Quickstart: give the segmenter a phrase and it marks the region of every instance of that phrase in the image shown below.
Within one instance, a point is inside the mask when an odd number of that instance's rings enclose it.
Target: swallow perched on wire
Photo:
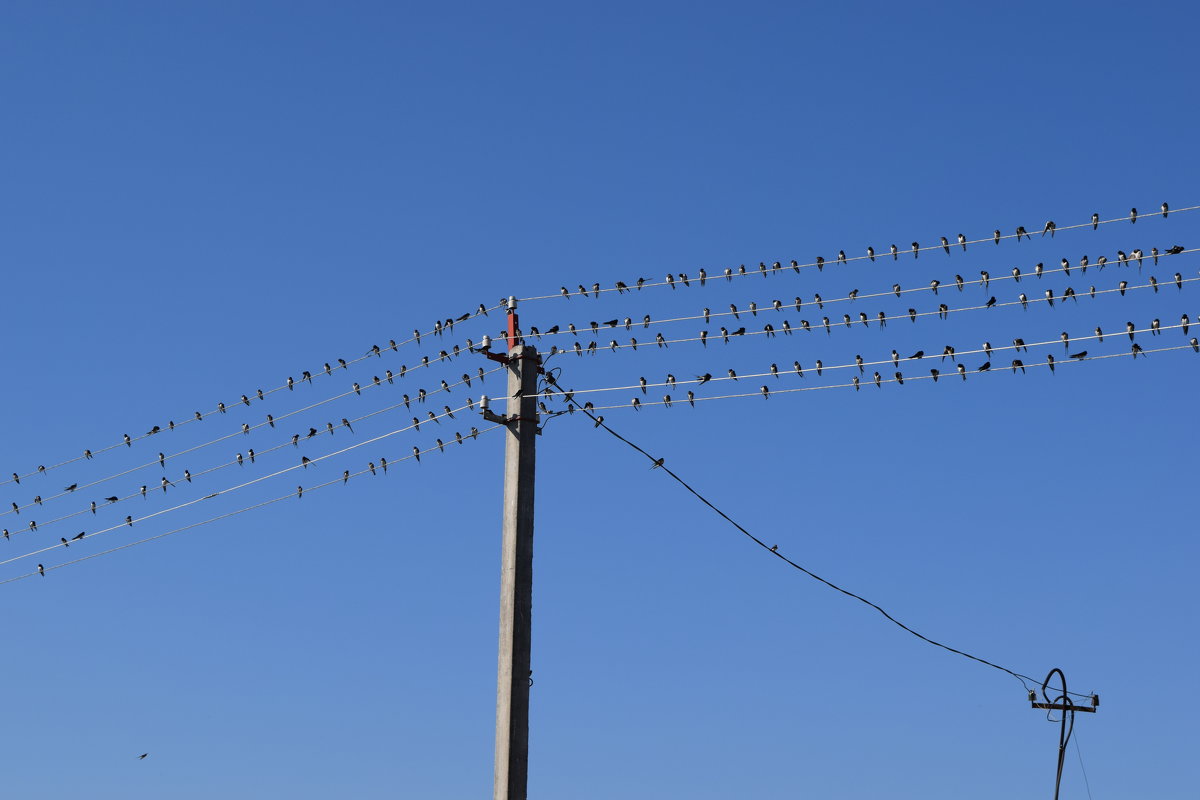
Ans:
[[[1130,217],[1131,224],[1135,224],[1138,214],[1136,207],[1131,208]]]

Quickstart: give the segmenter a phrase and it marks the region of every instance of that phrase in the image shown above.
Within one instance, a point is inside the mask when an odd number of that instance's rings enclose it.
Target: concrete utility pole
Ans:
[[[494,789],[494,800],[527,800],[530,667],[531,649],[532,562],[533,556],[535,453],[537,430],[537,384],[541,361],[535,348],[517,344],[519,337],[514,301],[510,301],[508,335],[509,349],[508,413],[503,419],[507,427],[502,542],[502,557]],[[485,410],[485,416],[497,416]]]

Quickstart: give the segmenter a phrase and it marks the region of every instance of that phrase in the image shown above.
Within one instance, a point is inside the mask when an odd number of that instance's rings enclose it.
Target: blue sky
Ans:
[[[10,723],[0,741],[6,784],[15,797],[481,797],[491,786],[502,450],[499,432],[406,462],[404,456],[481,423],[467,411],[268,479],[263,476],[409,426],[400,397],[491,365],[471,354],[374,388],[371,378],[503,326],[498,313],[323,376],[321,366],[512,295],[767,264],[922,243],[920,255],[596,298],[521,302],[523,326],[683,317],[803,297],[802,311],[741,313],[737,326],[809,319],[816,331],[554,357],[561,385],[585,390],[804,365],[806,375],[713,382],[697,396],[842,383],[858,371],[813,369],[900,354],[905,377],[926,376],[946,343],[961,352],[1026,340],[1028,374],[1010,372],[1011,352],[963,355],[969,370],[990,359],[994,373],[892,384],[834,389],[652,408],[665,389],[606,391],[606,420],[791,559],[876,602],[927,635],[1037,678],[1060,666],[1076,691],[1101,693],[1101,711],[1076,722],[1092,796],[1189,797],[1198,777],[1184,690],[1194,674],[1194,482],[1196,355],[1189,349],[1034,368],[1049,353],[1128,354],[1124,323],[1173,325],[1200,312],[1194,255],[1082,273],[1080,258],[1200,243],[1200,210],[1159,217],[1158,205],[1197,206],[1189,6],[1078,4],[1004,6],[739,4],[465,5],[266,3],[8,3],[0,30],[6,116],[0,222],[7,340],[2,475],[98,454],[0,487],[0,509],[97,480],[232,433],[234,438],[6,516],[5,560],[86,531],[118,530],[1,566],[0,581],[321,484],[334,485],[144,545],[4,585]],[[576,415],[551,421],[539,443],[530,791],[542,797],[1019,797],[1051,792],[1057,735],[1011,677],[928,646],[761,551],[628,448]],[[844,328],[840,315],[971,306],[1073,287],[1080,298]],[[100,449],[221,402],[229,411],[100,454]],[[1035,237],[941,252],[938,236],[982,238],[1023,224]],[[695,337],[704,324],[687,321],[591,338]],[[419,413],[479,398],[479,383],[430,397]],[[390,409],[291,449],[290,434]],[[125,528],[120,523],[259,478],[263,481]],[[1050,218],[1060,227],[1127,215],[1134,205],[1140,220],[1036,235]],[[1088,796],[1074,745],[1062,797]],[[1171,329],[1135,338],[1146,350],[1188,343]],[[339,477],[383,456],[394,462],[387,475]],[[239,405],[307,369],[315,381]],[[845,296],[920,289],[938,278],[941,289],[854,301]],[[199,476],[253,446],[262,456]],[[132,494],[112,509],[86,512],[90,500]],[[366,389],[283,419],[356,383]],[[1035,262],[1054,270],[1067,257],[1073,272],[1030,277]],[[499,373],[482,388],[503,395]]]

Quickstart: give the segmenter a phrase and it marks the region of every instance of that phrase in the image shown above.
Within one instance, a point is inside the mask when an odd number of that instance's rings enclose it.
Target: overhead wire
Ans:
[[[133,520],[128,519],[123,523],[88,534],[93,536],[122,528],[158,516],[185,508],[218,496],[225,495],[301,468],[305,469],[309,466],[359,448],[420,427],[414,424],[403,427],[333,452],[312,458],[305,458],[299,463],[210,494],[164,509],[153,512]],[[53,549],[59,545],[54,546],[0,561],[1,565]],[[453,413],[470,409],[465,405],[434,416],[436,420],[452,417]],[[30,532],[38,530],[31,527]]]
[[[1115,330],[1106,334],[1094,334],[1049,340],[1016,344],[975,348],[939,354],[933,351],[924,355],[883,359],[879,360],[827,365],[822,362],[819,367],[809,368],[817,371],[819,377],[823,372],[845,369],[855,369],[892,364],[898,368],[897,362],[910,365],[921,365],[926,360],[940,359],[939,364],[947,357],[954,361],[957,357],[984,353],[997,352],[1026,350],[1033,348],[1103,339],[1104,335],[1113,338],[1131,334],[1147,333],[1154,335],[1163,331],[1185,328],[1183,323],[1165,326]],[[797,374],[794,369],[741,374],[734,376],[712,376],[707,378],[679,379],[625,385],[566,390],[573,396],[607,392],[693,385],[761,378],[777,378]],[[1200,328],[1200,316],[1196,324]]]
[[[890,252],[859,256],[849,256],[828,261],[801,263],[794,261],[788,266],[766,266],[765,262],[760,262],[758,270],[749,270],[687,278],[688,281],[695,280],[702,286],[709,280],[727,279],[768,274],[774,272],[783,272],[790,269],[798,273],[800,269],[829,266],[839,263],[844,263],[887,258],[893,255]],[[674,285],[681,281],[671,274],[668,280],[658,281],[642,281],[640,286],[630,287],[622,282],[622,286],[608,288],[595,285],[593,289],[579,292],[586,296],[589,290],[596,298],[601,293],[607,293],[615,291],[619,293],[630,292],[636,289]],[[998,237],[994,235],[983,238],[966,240],[961,245],[957,242],[949,243],[951,251],[955,247],[1025,237],[1033,238],[1023,230],[1021,233],[1003,234]],[[1064,226],[1054,226],[1054,233],[1067,231],[1097,225],[1104,225],[1127,221],[1131,218],[1127,215],[1114,218]],[[559,293],[518,298],[520,303],[568,297],[560,289]],[[1169,214],[1183,213],[1200,209],[1200,205],[1169,210]],[[929,251],[935,251],[943,246],[939,243],[922,249]],[[911,250],[897,251],[897,256],[910,254]],[[1153,216],[1147,213],[1144,217]],[[781,264],[776,260],[773,264]]]
[[[706,345],[710,339],[727,344],[729,339],[764,335],[769,338],[792,335],[798,330],[808,333],[825,326],[828,335],[836,327],[853,327],[864,323],[860,320],[852,320],[848,323],[830,320],[828,326],[824,324],[794,327],[785,319],[788,327],[780,329],[775,328],[751,331],[718,333],[711,335],[706,331],[700,336],[637,342],[622,344],[614,340],[602,347],[559,350],[554,349],[546,355],[547,359],[556,355],[593,355],[597,352],[604,351],[630,350],[637,351],[639,347],[651,350],[674,344],[702,342]],[[892,315],[883,317],[884,322],[902,321],[907,319],[913,322],[917,319],[936,315],[948,318],[950,314],[1010,307],[1020,305],[1024,306],[1051,302],[1047,297],[1027,298],[1023,300],[1008,301],[961,307]],[[1084,296],[1091,298],[1101,295],[1147,289],[1161,288],[1164,284],[1142,284],[1087,292]],[[1180,284],[1197,282],[1200,278],[1181,278]],[[1061,295],[1051,299],[1059,303],[1063,299]],[[879,327],[877,318],[872,321]],[[1078,302],[1078,295],[1073,298]]]
[[[259,503],[183,526],[149,537],[48,567],[43,567],[43,572],[48,572],[127,549],[248,512],[298,496],[298,492],[292,492]],[[305,494],[339,483],[345,483],[348,478],[344,476],[304,489]],[[26,579],[41,574],[36,571],[0,580],[0,585]],[[411,454],[392,460],[389,465],[416,458]],[[504,426],[494,425],[477,431],[477,436]],[[419,451],[422,456],[442,448],[435,446]],[[360,476],[372,470],[368,467],[350,475],[351,478]]]
[[[628,317],[614,325],[608,323],[598,324],[594,330],[590,325],[573,328],[542,331],[535,327],[521,333],[527,338],[532,337],[538,341],[543,338],[586,335],[590,331],[592,336],[598,336],[601,331],[612,332],[622,327],[629,333],[635,328],[647,329],[653,326],[689,321],[704,320],[707,324],[711,318],[733,317],[738,319],[747,314],[756,318],[760,312],[764,317],[792,310],[802,314],[803,298],[797,297],[789,304],[775,298],[759,306],[726,311],[713,311],[706,309],[704,313],[668,318],[650,319],[648,314],[640,321]],[[1110,264],[1118,270],[1127,265],[1109,261],[1109,264],[1093,264],[1044,269],[1040,272],[1023,272],[1017,275],[1010,273],[963,281],[960,289],[957,282],[937,282],[937,290],[927,285],[861,294],[856,291],[847,297],[817,298],[808,302],[820,310],[829,305],[926,292],[939,296],[939,291],[962,290],[969,286],[988,286],[993,283],[1034,278],[1040,280],[1046,276],[1061,272],[1069,275],[1072,268],[1085,274],[1088,268],[1097,268],[1100,273]],[[1156,258],[1162,258],[1200,252],[1200,247],[1173,252],[1160,252]]]
[[[903,374],[901,379],[881,377],[877,384],[873,379],[866,381],[771,389],[768,396],[805,392],[850,388],[861,388],[864,384],[868,386],[914,381],[961,378],[1007,371],[1011,367],[1002,365],[982,371],[969,369],[963,376],[956,372],[939,375],[937,379],[928,374]],[[642,401],[637,397],[637,404],[626,403],[606,405],[592,405],[587,408],[592,411],[638,408],[652,406],[692,405],[709,401],[763,397],[762,391],[712,396],[676,398],[661,401],[651,400]],[[1124,352],[1058,360],[1054,361],[1054,367],[1115,358],[1130,358],[1132,353]],[[1149,349],[1142,349],[1133,354],[1133,358],[1154,353],[1196,349],[1192,344]],[[1021,365],[1026,369],[1044,368],[1051,366],[1046,362],[1031,362]],[[566,394],[573,394],[569,389]]]
[[[230,440],[268,426],[273,428],[275,423],[371,388],[382,387],[384,380],[391,385],[392,379],[382,379],[359,387],[281,415],[268,421],[255,424],[169,455],[164,455],[161,461],[157,459],[83,484],[77,484],[74,489],[64,491],[42,498],[40,503],[31,502],[15,509],[0,511],[0,517],[22,511],[62,497],[72,496],[80,491],[157,465],[164,467],[166,462],[222,442]],[[469,385],[472,380],[482,380],[486,377],[505,368],[497,367],[489,370],[482,370],[474,377],[468,376],[453,383],[448,383],[446,389],[440,386],[425,393],[424,398],[464,385]],[[408,400],[351,420],[355,422],[404,406],[408,406]],[[63,519],[85,513],[91,509],[86,509],[58,519]],[[271,452],[287,444],[262,450],[260,454]],[[193,473],[193,477],[197,477],[215,469]],[[136,491],[128,497],[137,496]],[[47,525],[59,520],[50,520]],[[222,466],[233,465],[234,461]]]
[[[665,458],[655,458],[644,449],[617,432],[601,418],[578,407],[595,422],[595,427],[602,428],[619,440],[646,457],[652,463],[652,469],[660,469],[683,487],[690,493],[762,549],[811,578],[874,609],[889,621],[906,632],[929,644],[1005,673],[1017,679],[1028,692],[1030,684],[1038,684],[1034,678],[999,664],[945,644],[924,635],[900,621],[881,606],[818,575],[780,552],[777,546],[770,546],[733,519],[714,503],[684,480],[665,464]]]
[[[128,443],[124,440],[92,450],[87,448],[82,455],[47,466],[43,465],[24,474],[14,473],[18,479],[23,479],[54,470],[95,456],[165,432],[158,425],[146,433],[130,437]],[[330,367],[314,374],[310,373],[310,378],[326,375],[331,377],[339,369],[346,369],[372,357],[380,357],[385,350],[397,351],[399,347],[433,336],[440,335],[436,329],[426,333],[414,332],[414,336],[399,342],[392,340],[386,348],[374,346],[363,355],[347,361],[343,364],[340,359],[337,367]],[[167,431],[221,413],[222,403],[217,407],[207,412],[195,412],[177,422],[171,421]],[[486,316],[488,312],[507,306],[507,300],[496,305],[484,308],[482,303],[480,309],[473,313],[466,319],[455,319],[448,329],[452,330],[454,325],[472,321],[480,316]],[[243,395],[252,400],[257,398],[261,401],[267,396],[289,388],[295,382],[290,379],[282,384],[266,390],[256,390],[254,395]],[[429,366],[431,362],[408,367],[402,366],[401,378],[406,370]],[[0,486],[21,481],[10,478],[0,479]],[[224,408],[235,406],[244,402],[239,399],[236,403]],[[468,344],[466,349],[470,350],[473,345]],[[444,360],[439,357],[438,361]]]

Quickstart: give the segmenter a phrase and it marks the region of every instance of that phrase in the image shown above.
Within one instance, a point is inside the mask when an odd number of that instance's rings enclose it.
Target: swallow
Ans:
[[[1080,360],[1087,358],[1088,352],[1087,350],[1072,354],[1071,353],[1069,357],[1073,359]]]
[[[991,308],[995,306],[997,302],[996,296],[991,296],[985,305],[985,308]]]
[[[1015,282],[1019,283],[1021,276],[1021,270],[1017,267],[1012,267],[1012,276]]]
[[[96,501],[91,501],[90,503],[90,507],[91,513],[95,514],[96,512],[97,505]]]
[[[703,286],[706,284],[707,277],[707,273],[704,268],[700,268],[698,273],[700,285]],[[795,263],[793,260],[793,266]]]
[[[930,370],[930,373],[935,384],[939,379],[940,373],[938,369],[935,368]]]
[[[940,281],[936,280],[931,280],[930,287],[935,295],[938,293],[938,288],[940,285]]]
[[[1121,296],[1125,296],[1125,291],[1127,287],[1127,281],[1121,280],[1118,288]]]
[[[1054,295],[1052,289],[1046,289],[1045,292],[1045,297],[1046,301],[1050,307],[1054,307]]]
[[[898,260],[898,247],[894,244],[890,244],[890,253],[894,260]]]
[[[873,379],[875,384],[877,388],[881,388],[881,374],[876,370],[873,374]]]
[[[871,262],[875,262],[875,252],[873,246],[868,246],[867,251],[868,257]]]
[[[955,274],[955,280],[956,286],[959,291],[963,291],[964,285],[965,283],[963,278],[961,275]]]
[[[1200,353],[1200,341],[1195,337],[1190,339],[1190,343],[1194,351]]]
[[[990,278],[990,274],[985,269],[980,271],[981,280],[981,284],[986,291],[989,286]]]
[[[1128,257],[1123,250],[1117,250],[1117,256],[1119,265],[1127,265],[1128,261]]]
[[[65,537],[60,537],[60,541],[64,547],[69,547],[69,543]]]
[[[1143,264],[1143,253],[1140,248],[1138,248],[1133,250],[1130,254],[1130,260],[1136,258],[1138,262],[1139,270]]]
[[[1021,304],[1024,310],[1027,310],[1028,300],[1026,293],[1020,293],[1019,297],[1019,301]]]
[[[989,341],[985,341],[983,344],[981,349],[983,350],[989,359],[992,355],[993,349]]]
[[[124,443],[129,447],[131,447],[131,439],[130,435],[126,433],[123,436]]]
[[[863,357],[858,353],[855,357],[855,362],[859,369],[861,374],[864,372],[864,361]]]
[[[859,320],[863,325],[865,327],[869,327],[868,318],[866,312],[859,312]],[[785,322],[786,325],[786,319]]]
[[[1169,213],[1169,208],[1168,203],[1164,202],[1161,206],[1161,212],[1163,217],[1166,218]]]
[[[859,376],[852,376],[852,384],[856,391],[860,391],[860,380]]]
[[[1023,349],[1028,353],[1028,348],[1023,339],[1024,338],[1013,338],[1014,351],[1019,352]]]
[[[901,287],[899,283],[895,283],[892,288],[894,294],[898,297],[900,297],[901,291]]]
[[[1152,247],[1151,254],[1153,259],[1153,263],[1158,266],[1158,261],[1160,253],[1157,247]]]
[[[950,253],[949,241],[948,241],[947,237],[943,236],[940,239],[942,247],[948,256]]]
[[[915,308],[909,308],[907,312],[911,322],[916,323],[917,312]]]
[[[704,375],[700,375],[696,376],[696,380],[698,385],[702,385],[706,383],[712,379],[711,373],[705,373]]]
[[[191,475],[189,470],[185,469],[184,472],[184,476],[185,480],[189,483],[191,482]]]
[[[702,344],[702,346],[706,347],[706,342],[708,334],[708,330],[701,330],[699,338]]]
[[[818,359],[815,363],[815,368],[818,376],[822,375],[823,364],[822,361]]]
[[[647,381],[645,377],[639,377],[639,385],[643,394],[647,394],[647,385],[648,387]]]
[[[990,371],[990,361],[987,361],[979,367],[977,369],[978,372]]]
[[[728,377],[736,381],[738,378],[736,373],[731,367],[728,371]]]
[[[1001,237],[1001,232],[999,229],[995,229],[993,233],[993,238],[995,245],[999,245]]]
[[[1180,254],[1184,252],[1186,248],[1181,245],[1175,245],[1165,251],[1165,254],[1170,255],[1175,255]]]
[[[1157,279],[1153,276],[1149,276],[1149,283],[1155,293],[1159,292],[1158,291],[1158,284]]]
[[[1180,273],[1176,272],[1173,277],[1174,278],[1174,282],[1177,287],[1177,289],[1182,290],[1182,277]]]
[[[148,431],[146,435],[148,436],[156,434],[161,431],[160,426],[155,425]]]
[[[1142,354],[1145,358],[1145,353],[1142,353],[1142,349],[1140,345],[1136,343],[1134,343],[1131,348],[1132,357],[1136,358],[1138,354]]]
[[[824,261],[823,256],[817,256],[815,263],[819,271],[823,271]]]
[[[1014,374],[1018,368],[1021,370],[1022,374],[1025,374],[1025,368],[1022,361],[1018,359],[1014,359],[1012,362],[1012,370]]]
[[[965,365],[961,364],[957,364],[957,371],[963,381],[966,381],[967,376],[966,375]]]
[[[1054,358],[1052,354],[1047,354],[1047,364],[1051,372],[1053,373],[1055,369],[1055,362]]]
[[[822,321],[828,336],[831,332],[830,320],[828,316],[823,316]]]
[[[1100,256],[1095,264],[1102,270],[1105,268],[1107,261],[1107,256]]]
[[[794,361],[793,366],[794,370],[798,376],[798,377],[802,378],[804,377],[802,368],[799,361]]]
[[[953,362],[955,359],[955,348],[950,345],[946,345],[942,354],[941,359],[944,362],[945,357],[950,356]]]
[[[1060,262],[1061,268],[1065,272],[1066,276],[1070,274],[1070,267],[1069,262],[1066,258],[1062,258]]]
[[[902,373],[898,371],[895,374],[895,378],[899,385],[903,385],[904,382]]]
[[[898,362],[899,358],[898,353],[894,348],[891,352],[891,359],[894,366],[898,366]]]
[[[1134,323],[1130,322],[1126,322],[1126,329],[1130,340],[1133,341],[1134,337],[1135,327]]]
[[[944,320],[948,319],[949,309],[947,304],[941,303],[939,306],[939,310],[938,314],[940,319]]]
[[[78,484],[76,483],[69,486],[63,488],[63,492],[74,492],[78,488]]]
[[[1131,208],[1130,217],[1131,224],[1135,224],[1138,214],[1136,207]]]
[[[1189,326],[1189,317],[1185,312],[1181,317],[1181,327],[1184,334],[1187,335]]]
[[[140,492],[144,499],[145,498],[147,497],[147,492],[148,488],[147,485],[142,485],[140,489]]]
[[[37,566],[37,570],[39,574],[43,577],[45,576],[45,572],[44,567],[40,562]]]
[[[1155,318],[1151,323],[1151,335],[1161,335],[1160,324],[1159,319]]]
[[[843,322],[845,327],[851,327],[851,319],[849,314],[843,314]]]
[[[125,519],[126,525],[132,527],[133,523],[133,521],[131,515],[127,515]]]
[[[106,503],[112,504],[118,502],[119,498],[116,496],[111,496],[106,498],[105,499]]]
[[[1099,217],[1098,213],[1093,213],[1091,218],[1093,230],[1097,230],[1099,222]]]
[[[307,456],[302,456],[302,467],[306,469],[311,461]],[[239,464],[241,463],[240,459],[241,457],[239,453]]]
[[[1023,235],[1027,239],[1031,237],[1027,232],[1024,226],[1018,226],[1015,231],[1018,243],[1020,242]]]
[[[1053,239],[1056,228],[1055,224],[1052,220],[1047,222],[1043,230],[1042,235],[1044,238],[1045,233],[1049,232]]]
[[[885,312],[879,311],[877,317],[878,323],[881,328],[886,327],[886,323],[887,319]]]
[[[765,399],[769,399],[769,388],[765,385],[760,386],[760,391],[764,398]]]
[[[70,541],[77,541],[82,540],[85,536],[87,532],[80,532],[80,533],[72,537]]]
[[[823,299],[819,293],[814,295],[814,300],[817,304],[819,309],[823,309]]]

